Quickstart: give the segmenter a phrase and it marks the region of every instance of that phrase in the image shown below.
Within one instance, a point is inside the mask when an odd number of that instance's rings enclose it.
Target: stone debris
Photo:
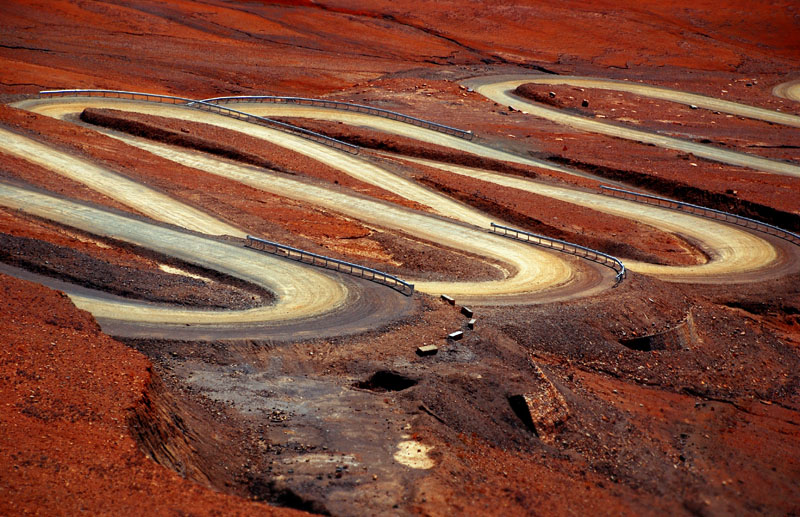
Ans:
[[[417,348],[416,353],[420,356],[425,356],[434,355],[438,353],[438,347],[435,345],[425,345]]]

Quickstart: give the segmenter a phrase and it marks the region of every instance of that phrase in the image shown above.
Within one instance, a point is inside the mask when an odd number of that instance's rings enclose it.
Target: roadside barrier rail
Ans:
[[[358,104],[339,101],[298,97],[276,96],[230,96],[205,99],[206,102],[260,102],[308,105],[326,108],[365,113],[403,122],[468,140],[473,140],[474,132],[460,129],[396,112],[379,108]]]
[[[701,206],[656,196],[601,185],[601,193],[646,204],[672,209],[734,224],[778,237],[794,244],[800,246],[800,235],[769,224],[745,217]]]
[[[95,96],[176,104],[181,104],[197,109],[203,109],[248,122],[282,130],[302,137],[353,154],[360,153],[360,147],[310,130],[264,117],[257,116],[202,100],[197,100],[173,96],[147,93],[115,90],[89,89],[73,89],[71,90],[48,90],[39,92],[39,97],[49,96]]]
[[[625,265],[617,258],[599,251],[562,240],[550,238],[542,235],[532,233],[517,229],[491,223],[491,232],[499,234],[502,229],[502,235],[535,245],[580,257],[609,267],[617,273],[616,277],[615,288],[627,275],[627,271]]]
[[[387,273],[370,268],[324,256],[248,235],[247,240],[247,246],[257,250],[281,256],[297,261],[352,275],[385,285],[400,292],[405,295],[410,296],[414,294],[414,285]]]

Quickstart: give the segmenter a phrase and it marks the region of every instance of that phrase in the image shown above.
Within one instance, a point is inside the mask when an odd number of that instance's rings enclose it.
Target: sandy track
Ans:
[[[389,119],[367,114],[309,106],[276,104],[252,102],[232,103],[232,108],[252,114],[267,117],[301,117],[332,121],[338,121],[349,124],[365,126],[429,143],[436,144],[490,158],[584,176],[588,176],[572,169],[543,160],[520,156],[450,135]],[[219,125],[227,125],[225,121],[219,122],[219,117],[210,119],[204,115],[210,114],[198,110],[174,105],[146,103],[120,99],[81,97],[77,99],[58,98],[24,101],[14,104],[18,107],[57,118],[62,118],[67,115],[89,107],[119,109],[160,116],[169,116]],[[326,146],[310,147],[309,156],[316,157],[318,152],[327,150]],[[236,126],[248,128],[248,133],[258,126],[243,122]],[[278,138],[286,133],[263,128]],[[304,147],[293,149],[304,153]],[[308,140],[300,140],[303,144]]]
[[[229,338],[293,340],[366,331],[402,316],[412,308],[411,299],[386,287],[301,265],[294,262],[211,238],[158,225],[0,182],[0,205],[59,222],[95,234],[128,242],[242,279],[265,288],[275,294],[275,304],[244,310],[213,310],[191,309],[130,300],[70,285],[56,280],[25,272],[16,275],[65,291],[77,306],[92,313],[105,331],[117,336],[204,340]]]
[[[695,106],[706,109],[789,126],[800,127],[800,116],[752,106],[726,100],[634,82],[575,76],[533,75],[525,79],[526,83],[562,85],[627,92],[642,96]],[[780,91],[792,96],[792,90],[800,85],[791,83],[786,83],[775,87]],[[795,94],[800,95],[800,90],[796,90]]]
[[[625,261],[626,266],[633,271],[653,275],[667,280],[696,282],[711,281],[717,282],[725,276],[741,281],[752,278],[761,280],[768,276],[770,268],[777,274],[786,274],[779,267],[780,253],[769,241],[741,228],[698,216],[593,193],[545,184],[527,179],[483,170],[420,159],[409,160],[458,174],[586,207],[613,215],[633,219],[671,233],[687,237],[710,255],[710,260],[705,264],[689,266],[664,266],[629,260]]]
[[[197,209],[182,203],[162,193],[94,164],[53,148],[40,142],[0,128],[0,140],[3,151],[39,165],[58,174],[82,183],[94,190],[114,199],[131,208],[153,219],[180,226],[190,230],[215,235],[226,235],[245,237],[246,233]]]
[[[517,269],[517,275],[500,282],[467,282],[463,283],[419,282],[418,289],[430,293],[449,292],[459,296],[505,296],[547,289],[547,284],[532,278],[544,276],[546,269],[555,273],[551,285],[566,285],[571,278],[563,262],[548,260],[553,254],[540,252],[538,258],[507,251],[507,240],[485,235],[483,231],[461,226],[456,231],[448,227],[448,223],[416,212],[315,187],[281,175],[266,174],[252,168],[114,133],[107,133],[168,159],[230,178],[269,192],[307,201],[383,227],[399,229],[423,238],[499,260]],[[581,191],[551,186],[529,180],[464,167],[448,166],[420,160],[425,163],[459,173],[645,222],[666,231],[685,236],[698,243],[711,258],[707,264],[679,267],[630,262],[631,269],[670,280],[701,281],[741,281],[744,275],[761,278],[765,269],[775,269],[780,254],[769,242],[742,229],[688,214]],[[439,214],[483,228],[496,221],[473,209],[389,172],[371,162],[292,135],[206,112],[192,111],[182,107],[164,106],[109,99],[81,99],[99,107],[120,107],[167,116],[184,117],[248,133],[296,150],[339,169],[361,180],[390,190],[409,199],[434,208]],[[352,123],[368,124],[378,129],[463,150],[472,144],[461,139],[380,117],[301,106],[242,103],[236,106],[245,111],[268,115],[334,117],[341,114]],[[63,117],[76,111],[75,102],[58,99],[31,106],[36,111],[53,116]],[[536,260],[538,269],[531,270],[531,260]]]
[[[800,101],[800,80],[794,80],[777,85],[773,89],[773,95],[783,98],[796,101]]]
[[[234,180],[264,191],[310,203],[380,227],[399,230],[423,239],[466,251],[509,265],[508,276],[502,280],[477,282],[441,282],[415,281],[416,290],[433,294],[447,293],[456,296],[483,296],[488,299],[510,295],[531,294],[569,283],[573,278],[573,268],[560,256],[491,234],[486,231],[492,219],[466,206],[453,202],[415,184],[402,180],[402,191],[393,191],[418,202],[423,197],[437,201],[441,197],[447,205],[439,210],[446,215],[475,225],[462,224],[398,206],[316,186],[293,178],[222,160],[206,155],[129,137],[118,135],[124,141],[175,162]],[[322,160],[334,166],[339,162]],[[342,158],[349,160],[351,156],[344,154]]]
[[[779,253],[770,242],[742,229],[697,216],[587,192],[552,186],[533,181],[465,167],[447,166],[424,160],[418,160],[424,163],[506,186],[547,196],[650,224],[665,231],[685,236],[699,245],[712,258],[706,264],[691,266],[666,266],[629,261],[632,270],[670,280],[699,282],[738,281],[764,278],[770,268],[779,275]],[[312,189],[284,178],[264,179],[262,175],[247,173],[248,168],[231,164],[221,165],[196,153],[187,153],[146,141],[119,136],[128,142],[185,165],[224,175],[260,189],[313,203],[377,225],[400,229],[427,239],[466,249],[466,235],[459,234],[455,242],[448,240],[447,232],[426,229],[427,217],[402,217],[377,205],[368,207],[360,200],[349,200],[322,189]],[[386,171],[380,167],[364,160],[314,143],[306,143],[293,135],[250,127],[252,133],[284,146],[291,147],[365,181],[390,190],[407,198],[435,208],[442,215],[485,228],[493,221],[481,213]],[[459,296],[508,295],[523,291],[506,281],[507,288],[489,288],[489,283],[467,283],[453,284],[420,282],[417,288],[423,291],[435,293],[447,291]],[[438,133],[378,117],[358,113],[359,124],[370,118],[374,127],[392,133],[397,126],[404,126],[403,135],[413,137],[422,134],[427,141],[434,141]],[[244,130],[248,125],[240,121],[223,119],[215,122],[230,128]],[[465,141],[442,134],[444,138],[435,141],[441,145],[457,144],[459,149]],[[472,247],[469,251],[497,259],[497,250]],[[299,107],[298,112],[308,117],[325,110]],[[516,256],[501,252],[507,263],[520,267]],[[296,114],[293,106],[278,106],[282,115]],[[262,108],[264,104],[246,104],[247,112]],[[203,113],[210,122],[219,116]],[[472,235],[471,239],[486,239],[478,235]],[[272,115],[273,111],[262,109]]]
[[[532,78],[537,79],[541,76],[505,76],[501,77],[485,77],[468,80],[463,82],[488,98],[503,105],[507,105],[533,116],[542,118],[583,131],[601,134],[655,145],[659,147],[681,151],[703,158],[732,165],[747,167],[758,171],[789,176],[800,177],[800,166],[784,162],[776,161],[756,156],[718,148],[646,131],[631,128],[615,123],[605,122],[555,109],[547,108],[514,95],[513,90],[520,85],[530,82]]]
[[[264,191],[308,202],[381,227],[400,230],[423,239],[471,252],[508,265],[504,280],[477,282],[441,282],[415,281],[417,290],[434,294],[447,293],[456,297],[483,298],[483,303],[503,303],[506,296],[520,301],[523,294],[526,300],[563,298],[564,294],[556,292],[559,288],[573,293],[573,282],[585,282],[585,277],[578,277],[580,270],[565,257],[487,233],[491,222],[502,222],[390,172],[372,162],[290,134],[211,113],[183,107],[103,98],[80,98],[26,102],[24,107],[49,116],[63,118],[89,107],[108,107],[202,122],[239,131],[294,150],[341,170],[360,180],[370,183],[432,208],[441,215],[467,224],[462,224],[400,207],[319,187],[281,175],[215,158],[201,153],[191,152],[109,131],[105,133],[160,156],[184,165],[227,177]],[[463,140],[403,124],[413,135],[416,130],[453,140],[456,144],[467,143]]]
[[[19,187],[0,183],[0,202],[3,206],[62,223],[101,236],[108,236],[225,273],[268,289],[276,295],[276,302],[269,306],[243,310],[195,310],[137,302],[122,302],[77,295],[74,299],[76,305],[93,313],[98,317],[123,321],[182,325],[258,323],[315,317],[344,304],[347,297],[347,290],[337,281],[314,270],[243,247],[225,243],[206,237],[156,225]]]
[[[372,160],[343,153],[284,132],[185,107],[103,98],[58,99],[24,102],[22,107],[62,119],[87,107],[115,108],[212,124],[245,133],[297,151],[368,182],[434,209],[438,216],[323,187],[276,173],[110,131],[108,135],[175,162],[222,176],[268,192],[307,202],[382,227],[400,230],[420,238],[487,257],[507,266],[503,280],[479,282],[416,282],[418,290],[432,294],[447,293],[464,300],[500,304],[562,299],[596,293],[610,285],[609,276],[577,265],[578,261],[486,232],[491,219],[480,212],[390,172]],[[114,324],[123,335],[148,335],[149,327],[168,328],[178,335],[186,325],[214,329],[236,324],[270,330],[287,329],[295,338],[304,332],[323,333],[325,329],[352,330],[357,312],[365,326],[376,321],[366,316],[381,302],[344,286],[351,283],[263,254],[210,239],[173,230],[9,186],[1,186],[0,203],[101,235],[112,236],[256,283],[276,294],[275,305],[242,311],[196,311],[114,299],[107,296],[72,294],[77,305]],[[770,243],[747,232],[695,216],[481,170],[419,160],[428,165],[645,222],[699,242],[712,259],[706,264],[688,267],[660,266],[641,263],[628,264],[633,270],[675,280],[701,281],[705,279],[741,281],[748,273],[761,273],[779,261],[779,252]],[[200,231],[243,235],[238,229],[118,175],[19,135],[3,132],[5,150],[77,180],[159,220]],[[538,161],[525,159],[447,135],[378,117],[302,106],[246,104],[245,111],[272,116],[303,116],[345,121],[489,157],[540,166]],[[387,318],[391,305],[377,311]],[[351,314],[343,316],[349,303]]]
[[[349,124],[368,127],[425,142],[439,145],[489,158],[558,171],[572,174],[583,175],[578,171],[543,160],[528,158],[486,146],[476,142],[394,120],[367,114],[308,106],[275,104],[251,102],[252,103],[237,103],[232,106],[238,107],[249,113],[267,117],[301,117],[332,121],[337,121]]]

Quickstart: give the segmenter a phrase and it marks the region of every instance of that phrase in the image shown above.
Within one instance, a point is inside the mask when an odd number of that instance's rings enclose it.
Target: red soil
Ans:
[[[423,342],[443,342],[442,334],[462,320],[441,312],[357,338],[282,347],[254,345],[253,357],[246,358],[247,345],[234,348],[229,365],[248,362],[256,368],[284,353],[302,374],[329,375],[344,383],[387,365],[410,364],[422,382],[406,396],[386,396],[387,415],[418,416],[417,439],[434,446],[435,470],[412,483],[407,509],[429,514],[632,513],[799,513],[797,420],[798,276],[744,286],[674,286],[634,275],[617,289],[586,301],[535,307],[482,309],[480,329],[458,345],[446,344],[436,358],[416,358],[412,348]],[[676,0],[518,3],[336,0],[230,4],[221,0],[117,3],[10,0],[0,5],[0,93],[5,101],[46,88],[117,88],[198,97],[242,93],[322,95],[390,108],[467,129],[498,146],[564,160],[665,194],[678,193],[772,221],[798,221],[798,180],[758,174],[643,145],[573,131],[512,112],[456,85],[465,76],[542,70],[642,81],[799,113],[800,104],[772,97],[771,86],[793,78],[800,63],[796,5],[758,0],[680,2]],[[88,314],[76,310],[64,297],[33,284],[0,276],[4,315],[0,366],[5,404],[0,407],[0,513],[142,513],[261,514],[277,510],[213,492],[152,463],[137,449],[128,420],[152,400],[150,364],[142,356],[102,334]],[[149,184],[262,235],[306,247],[323,246],[390,262],[399,245],[354,221],[165,162],[82,128],[0,106],[0,122]],[[572,412],[555,444],[547,445],[528,433],[510,411],[506,396],[528,385],[524,365],[530,351],[555,372]],[[590,96],[590,109],[609,116],[622,109],[657,120],[691,119],[690,130],[737,145],[761,142],[783,144],[787,130],[776,136],[763,124],[724,118],[734,132],[718,131],[681,108],[595,92],[580,92]],[[40,239],[107,257],[111,263],[147,266],[148,259],[82,241],[53,226],[0,212],[0,231]],[[14,157],[0,156],[1,174],[74,198],[118,209],[121,205]],[[619,340],[666,329],[691,312],[696,312],[702,339],[683,350],[642,352],[626,349]],[[235,469],[242,450],[230,444],[232,455],[208,454],[218,469]],[[171,374],[169,345],[153,344],[156,367]],[[575,226],[596,232],[588,211],[575,211]],[[226,345],[203,348],[211,364],[230,348]],[[191,397],[178,379],[172,379],[173,397]],[[540,175],[588,186],[596,184],[542,171]],[[415,254],[410,269],[424,268],[426,250]],[[791,158],[791,150],[757,151]],[[538,215],[538,209],[518,204],[521,212]],[[660,237],[645,231],[647,243],[660,243]],[[495,202],[509,193],[492,191]],[[380,243],[358,248],[372,237]],[[219,412],[204,414],[213,423]]]
[[[31,283],[0,275],[0,290],[4,304],[4,324],[0,331],[4,344],[0,362],[0,375],[4,380],[3,403],[0,408],[3,430],[0,436],[0,514],[74,514],[85,512],[96,515],[155,513],[191,512],[200,515],[235,514],[300,515],[295,511],[277,509],[214,492],[181,478],[175,473],[157,465],[143,456],[130,432],[128,420],[146,392],[150,381],[150,363],[145,357],[103,334],[89,314],[76,309],[64,295]]]
[[[8,44],[0,54],[7,72],[2,81],[11,92],[29,92],[42,87],[124,87],[157,92],[177,92],[204,95],[221,92],[319,93],[409,67],[432,69],[437,65],[472,65],[479,62],[565,66],[588,62],[597,67],[636,68],[667,66],[695,69],[733,71],[739,68],[773,69],[795,62],[799,39],[792,21],[791,6],[730,0],[723,5],[706,0],[687,9],[674,0],[659,0],[644,7],[634,2],[555,3],[540,1],[493,10],[491,2],[466,5],[452,0],[435,4],[361,1],[291,2],[234,6],[217,1],[206,4],[175,2],[166,5],[142,0],[129,6],[30,1],[7,2],[1,14]]]

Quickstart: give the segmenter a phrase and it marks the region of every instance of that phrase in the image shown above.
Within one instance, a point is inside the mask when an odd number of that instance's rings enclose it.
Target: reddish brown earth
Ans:
[[[621,286],[590,298],[535,306],[475,307],[478,324],[473,332],[455,306],[417,295],[413,315],[363,335],[296,343],[114,341],[62,294],[0,274],[3,309],[0,361],[0,514],[295,514],[289,507],[338,514],[680,514],[800,514],[800,277],[792,276],[740,285],[672,284],[633,274]],[[11,102],[45,88],[119,88],[194,97],[241,94],[313,95],[368,104],[473,130],[482,143],[563,163],[613,181],[800,230],[799,180],[767,175],[633,142],[582,133],[508,110],[457,84],[469,76],[550,72],[634,80],[799,114],[800,104],[772,96],[772,86],[798,77],[800,36],[797,5],[762,1],[536,2],[497,3],[281,0],[270,4],[180,1],[90,2],[11,0],[0,4],[0,100]],[[82,127],[2,105],[0,124],[151,186],[258,235],[403,274],[439,279],[486,279],[498,275],[488,264],[463,254],[169,162]],[[269,294],[170,259],[7,210],[0,210],[3,261],[111,293],[173,303],[235,307],[268,302]],[[480,209],[618,253],[677,264],[698,260],[678,239],[633,223],[406,163],[391,166]],[[537,85],[532,93],[555,92],[559,107],[759,155],[796,161],[799,131],[614,92]],[[218,145],[231,158],[307,175],[306,180],[409,206],[408,202],[293,153],[218,129],[126,114],[124,120],[190,139],[193,146]],[[484,160],[360,128],[304,121],[306,125],[377,147],[593,188],[595,181]],[[0,178],[129,214],[130,208],[26,161],[0,152]],[[285,461],[299,455],[347,453],[359,442],[392,451],[402,435],[431,448],[432,470],[404,468],[376,449],[360,453],[357,469],[339,461],[310,467]],[[512,397],[549,389],[559,392],[569,416],[546,429],[530,425]],[[165,274],[158,264],[175,266],[211,281]],[[434,343],[441,347],[434,357],[417,357],[416,346]],[[303,404],[310,401],[323,417],[328,435]],[[461,342],[443,336],[461,327],[467,334]]]
[[[256,512],[279,515],[294,515],[298,512],[276,509],[205,489],[154,463],[144,456],[131,433],[129,423],[133,409],[140,405],[153,381],[150,362],[139,353],[104,335],[88,313],[77,310],[65,296],[35,284],[0,275],[0,282],[4,304],[3,349],[0,370],[3,380],[2,430],[0,434],[1,512],[8,515],[52,513],[73,514],[84,512],[99,514],[153,512],[251,515]]]

